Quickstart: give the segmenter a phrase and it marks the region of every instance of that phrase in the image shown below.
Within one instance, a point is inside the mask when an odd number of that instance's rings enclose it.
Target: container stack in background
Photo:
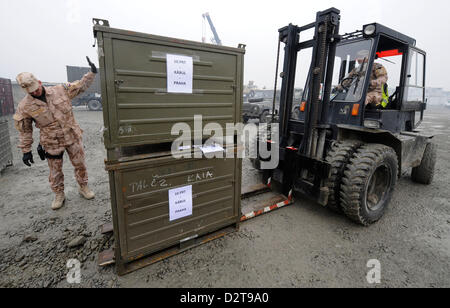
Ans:
[[[12,121],[12,117],[15,111],[14,108],[14,104],[11,80],[2,78],[0,78],[0,174],[6,168],[13,165],[13,160],[11,144],[9,130],[9,122]]]
[[[106,167],[109,173],[115,242],[114,258],[119,274],[124,274],[162,258],[184,250],[221,235],[230,229],[236,230],[241,216],[240,208],[242,161],[234,155],[230,158],[207,159],[204,153],[211,151],[194,142],[194,129],[199,133],[208,123],[217,123],[225,130],[227,123],[236,123],[241,121],[244,48],[232,48],[162,37],[110,28],[107,21],[97,21],[94,30],[98,43],[104,122],[104,142],[107,150]],[[176,159],[171,155],[172,142],[180,136],[170,134],[176,123],[186,123],[192,130],[185,139],[184,150],[198,157]],[[213,146],[213,151],[222,151],[225,158],[227,151],[237,152],[237,132],[234,134],[234,144]],[[194,116],[201,116],[203,121],[201,129],[194,127]],[[204,135],[202,141],[211,137]]]

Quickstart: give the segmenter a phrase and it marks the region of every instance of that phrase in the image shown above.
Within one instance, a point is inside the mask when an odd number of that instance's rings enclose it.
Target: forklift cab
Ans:
[[[423,112],[426,108],[425,93],[425,74],[426,56],[425,52],[416,48],[416,41],[409,37],[377,23],[364,26],[363,30],[341,36],[341,41],[337,44],[332,77],[332,90],[330,94],[328,107],[326,111],[326,118],[324,122],[337,125],[341,124],[388,130],[394,133],[402,131],[413,131],[423,118]],[[383,85],[385,91],[388,95],[388,105],[384,107],[365,106],[366,98],[370,91],[370,84],[374,63],[380,64],[386,69],[388,78],[387,83]],[[292,110],[292,120],[304,121],[305,103],[295,105],[301,110]],[[307,102],[309,91],[305,91],[301,102]],[[420,119],[415,119],[415,112],[420,112]],[[308,76],[307,85],[311,82]],[[323,88],[320,94],[323,95]]]

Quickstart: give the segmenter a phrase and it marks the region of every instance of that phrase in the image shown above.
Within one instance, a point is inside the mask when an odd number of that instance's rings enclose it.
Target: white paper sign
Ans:
[[[225,149],[221,146],[216,144],[207,146],[200,147],[200,148],[204,154],[214,153],[219,152],[223,152],[224,150]]]
[[[169,211],[170,221],[177,220],[192,215],[192,185],[184,187],[169,190]]]
[[[193,61],[192,57],[176,55],[167,54],[167,89],[168,93],[184,93],[193,94]]]

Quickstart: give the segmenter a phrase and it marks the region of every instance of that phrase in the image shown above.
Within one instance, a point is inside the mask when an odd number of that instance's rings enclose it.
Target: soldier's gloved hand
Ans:
[[[361,71],[362,72],[359,72],[355,75],[360,78],[361,78],[365,76],[365,71]]]
[[[30,167],[32,166],[30,165],[35,163],[34,162],[32,152],[28,152],[30,153],[25,153],[23,156],[23,160],[24,164]]]
[[[44,161],[46,159],[45,155],[45,151],[40,143],[38,147],[37,146],[37,151],[39,155],[41,160]]]
[[[337,93],[338,92],[343,92],[344,88],[342,85],[340,85],[336,86],[333,90],[333,94]]]
[[[91,68],[92,73],[97,74],[98,71],[96,66],[90,61],[89,57],[86,56],[86,58],[88,62],[88,63]]]

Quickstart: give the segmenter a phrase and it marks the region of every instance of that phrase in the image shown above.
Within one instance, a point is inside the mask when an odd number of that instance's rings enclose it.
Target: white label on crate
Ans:
[[[169,211],[170,221],[177,220],[192,215],[192,185],[188,186],[169,190]]]
[[[192,57],[176,55],[167,54],[167,93],[184,93],[193,94],[193,59]]]
[[[180,146],[179,149],[180,151],[189,150],[191,149],[191,146]]]
[[[224,150],[224,148],[219,145],[215,144],[214,145],[210,145],[201,147],[200,148],[204,154],[214,153],[219,152],[223,152]]]

